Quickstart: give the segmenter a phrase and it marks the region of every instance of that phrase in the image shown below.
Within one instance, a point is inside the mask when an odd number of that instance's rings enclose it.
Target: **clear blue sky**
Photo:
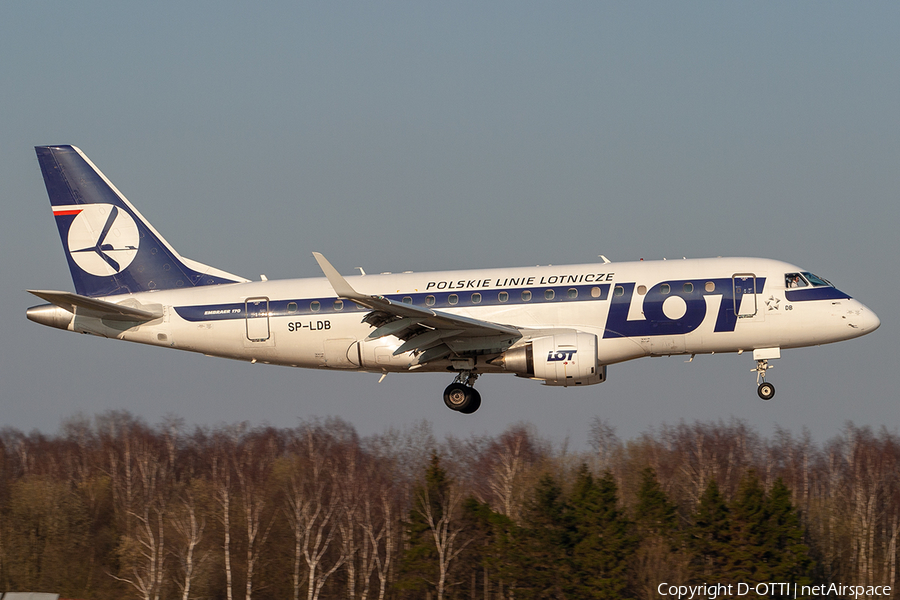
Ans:
[[[900,421],[896,376],[900,298],[897,227],[900,221],[900,6],[896,3],[676,3],[415,2],[217,3],[9,2],[0,7],[0,197],[6,212],[0,223],[0,285],[5,304],[0,323],[0,425],[55,432],[64,417],[124,408],[155,422],[169,412],[204,426],[241,420],[287,426],[310,416],[341,415],[366,434],[427,419],[439,434],[497,433],[516,421],[531,421],[545,436],[583,446],[593,416],[605,417],[626,439],[665,421],[742,418],[767,435],[778,425],[797,432],[806,427],[822,442],[849,421],[896,430]],[[32,147],[41,144],[77,144],[183,255],[250,278],[319,276],[311,251],[321,251],[345,274],[362,265],[369,272],[589,262],[602,253],[614,260],[740,255],[782,258],[827,277],[879,313],[883,327],[871,336],[826,347],[787,351],[769,374],[779,393],[771,403],[758,400],[749,355],[646,359],[610,367],[608,383],[567,391],[499,375],[478,381],[486,403],[472,418],[450,413],[439,400],[449,376],[372,375],[317,372],[249,364],[69,334],[25,321],[25,308],[40,303],[24,289],[73,289]]]

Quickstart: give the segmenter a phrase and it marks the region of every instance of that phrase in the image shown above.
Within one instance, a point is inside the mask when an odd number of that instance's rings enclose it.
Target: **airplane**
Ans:
[[[826,280],[798,266],[767,258],[721,258],[612,262],[601,255],[601,263],[414,273],[344,276],[320,253],[312,253],[325,277],[256,282],[182,257],[76,146],[37,146],[35,149],[76,292],[28,290],[48,303],[27,309],[27,319],[59,329],[258,363],[330,370],[370,372],[441,372],[455,376],[442,395],[448,408],[469,415],[482,405],[474,383],[482,374],[505,373],[555,386],[588,386],[607,380],[607,366],[641,357],[750,352],[754,357],[758,397],[769,401],[776,391],[765,375],[784,350],[848,340],[873,332],[881,325],[877,314]]]

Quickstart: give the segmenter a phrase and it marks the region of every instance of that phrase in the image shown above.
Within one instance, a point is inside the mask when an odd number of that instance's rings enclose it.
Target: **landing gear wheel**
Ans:
[[[452,383],[444,390],[444,401],[446,406],[452,410],[456,411],[460,411],[469,406],[471,396],[470,392],[471,388],[460,383]]]
[[[444,392],[444,401],[446,406],[452,410],[460,412],[464,414],[471,414],[480,407],[481,401],[480,394],[473,388],[460,383],[454,382],[447,387]]]
[[[767,401],[773,398],[775,394],[775,387],[773,384],[766,382],[766,371],[773,366],[768,364],[768,359],[757,359],[757,367],[753,371],[757,373],[758,393],[759,397],[764,400]],[[754,351],[754,356],[756,355],[756,351]]]
[[[469,388],[470,396],[471,394],[470,405],[466,408],[458,410],[463,414],[472,414],[480,408],[481,404],[481,396],[479,392],[473,388]]]

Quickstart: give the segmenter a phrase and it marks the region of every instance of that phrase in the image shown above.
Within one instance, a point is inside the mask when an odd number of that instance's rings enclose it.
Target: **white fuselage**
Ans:
[[[526,340],[562,329],[597,335],[598,364],[606,365],[645,356],[783,349],[822,344],[858,337],[879,327],[878,317],[867,307],[829,285],[790,289],[785,274],[802,272],[801,268],[780,261],[755,258],[718,258],[372,275],[346,278],[356,291],[447,313],[520,328]],[[77,314],[66,326],[69,330],[236,359],[300,367],[386,372],[411,370],[413,356],[409,353],[394,354],[404,341],[390,335],[373,340],[367,339],[374,328],[361,320],[370,311],[338,297],[326,277],[227,284],[185,289],[174,289],[106,297],[105,301],[161,311],[163,317],[136,325]],[[505,371],[486,355],[475,360],[474,368],[483,373]],[[454,369],[450,357],[426,363],[421,370],[442,371]]]

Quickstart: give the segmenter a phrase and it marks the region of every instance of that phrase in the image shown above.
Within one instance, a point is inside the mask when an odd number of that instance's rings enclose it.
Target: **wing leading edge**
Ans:
[[[394,351],[394,355],[412,352],[415,358],[412,366],[421,366],[428,362],[449,357],[468,357],[502,352],[524,336],[516,327],[396,302],[382,296],[369,295],[358,293],[321,253],[313,252],[314,257],[337,295],[371,310],[362,320],[375,328],[367,338],[373,340],[393,335],[405,342]]]

